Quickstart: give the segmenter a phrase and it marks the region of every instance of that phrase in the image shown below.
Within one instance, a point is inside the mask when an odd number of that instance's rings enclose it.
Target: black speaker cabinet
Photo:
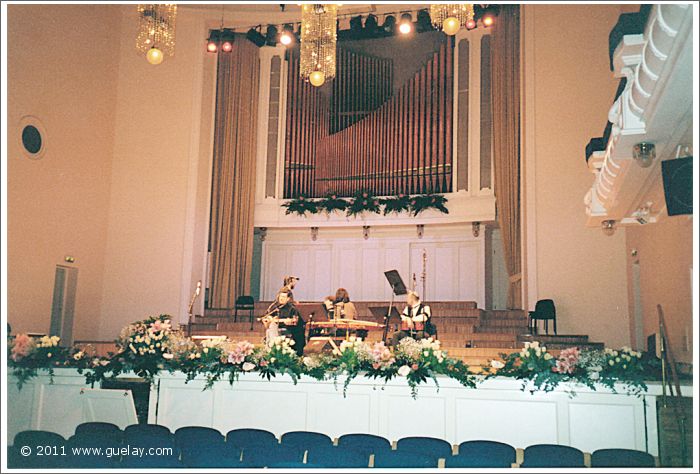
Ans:
[[[667,210],[669,216],[681,215],[693,213],[693,189],[692,156],[662,161],[662,166],[663,184]]]

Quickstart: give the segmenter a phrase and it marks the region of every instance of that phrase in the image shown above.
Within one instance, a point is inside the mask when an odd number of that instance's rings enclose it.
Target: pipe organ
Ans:
[[[338,73],[332,85],[315,88],[300,78],[298,55],[290,52],[288,70],[285,147],[284,197],[317,197],[332,193],[342,196],[349,196],[362,189],[381,195],[452,192],[453,55],[454,39],[448,36],[421,68],[392,94],[392,60],[368,57],[339,49]]]

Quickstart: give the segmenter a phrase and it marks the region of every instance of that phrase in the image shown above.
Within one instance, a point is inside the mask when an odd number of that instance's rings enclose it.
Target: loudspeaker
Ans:
[[[305,346],[304,350],[304,354],[323,353],[332,353],[334,349],[337,349],[337,346],[331,337],[311,337]]]
[[[663,184],[667,210],[669,216],[689,214],[693,214],[693,190],[692,157],[680,158],[662,161],[662,166]]]

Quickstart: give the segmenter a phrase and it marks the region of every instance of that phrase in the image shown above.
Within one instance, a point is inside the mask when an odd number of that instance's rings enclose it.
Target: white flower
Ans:
[[[203,353],[207,354],[209,352],[209,348],[208,347],[204,347],[203,349]]]
[[[498,360],[492,360],[491,363],[491,367],[496,369],[500,369],[504,367],[505,365],[502,361]]]
[[[547,360],[549,360],[553,358],[553,356],[549,353],[545,353],[544,355],[544,359]]]
[[[84,352],[83,351],[79,351],[73,355],[74,360],[79,360],[83,358],[84,354]]]
[[[598,380],[600,376],[599,372],[595,371],[592,371],[588,373],[589,378],[592,380]]]
[[[426,357],[430,356],[429,355],[429,351],[425,350],[427,351],[423,351],[423,355]]]
[[[99,365],[106,366],[110,363],[109,362],[108,360],[101,360]]]
[[[174,358],[173,354],[169,353],[164,353],[163,355],[163,359],[164,358],[169,360]]]
[[[405,364],[398,369],[398,374],[405,377],[406,376],[411,372],[411,368]]]
[[[254,369],[255,368],[255,364],[249,362],[245,362],[244,364],[243,362],[242,369],[244,371],[250,371]]]

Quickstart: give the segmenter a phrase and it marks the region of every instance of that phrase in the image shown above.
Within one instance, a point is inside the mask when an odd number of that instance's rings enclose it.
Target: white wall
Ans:
[[[362,227],[344,228],[321,228],[316,241],[312,241],[310,230],[288,229],[268,229],[266,239],[263,243],[261,278],[261,298],[272,301],[286,274],[300,277],[294,292],[296,300],[319,301],[340,287],[346,287],[353,301],[381,301],[390,299],[391,289],[384,276],[385,271],[397,269],[408,288],[412,287],[412,274],[416,275],[416,288],[425,301],[476,301],[479,307],[484,307],[485,266],[484,257],[484,236],[473,237],[471,224],[425,226],[423,238],[418,238],[415,226],[371,227],[368,240],[363,238]],[[422,278],[424,249],[425,253],[425,293]]]
[[[114,133],[117,81],[117,64],[113,59],[119,56],[119,8],[107,5],[7,5],[7,154],[7,158],[8,266],[8,320],[14,332],[48,332],[49,328],[55,268],[60,264],[79,268],[73,334],[78,339],[95,338],[100,322],[100,304],[103,287],[104,253],[107,225]],[[30,160],[22,154],[20,120],[26,115],[36,116],[45,126],[45,153],[40,160]],[[64,262],[65,255],[74,256],[73,264]]]
[[[590,138],[601,135],[617,84],[609,69],[608,36],[621,11],[619,5],[531,5],[524,6],[522,22],[524,58],[523,171],[525,175],[525,212],[524,216],[526,268],[529,301],[528,308],[533,309],[537,299],[552,298],[556,304],[559,334],[588,334],[592,340],[618,346],[630,343],[625,252],[625,230],[620,228],[613,237],[606,237],[599,229],[586,227],[586,216],[582,199],[590,185],[591,177],[584,159],[584,148]]]
[[[200,275],[192,275],[193,262],[203,266],[205,242],[194,243],[195,231],[207,222],[201,207],[196,207],[197,199],[208,199],[209,193],[198,192],[203,163],[208,161],[204,146],[200,149],[200,135],[205,51],[203,46],[207,31],[204,20],[198,15],[180,12],[177,19],[176,55],[154,68],[134,47],[136,9],[134,5],[123,8],[116,117],[114,157],[111,178],[111,190],[102,303],[100,339],[112,339],[124,325],[155,313],[164,313],[186,318],[187,303]],[[212,97],[208,90],[204,97]]]

